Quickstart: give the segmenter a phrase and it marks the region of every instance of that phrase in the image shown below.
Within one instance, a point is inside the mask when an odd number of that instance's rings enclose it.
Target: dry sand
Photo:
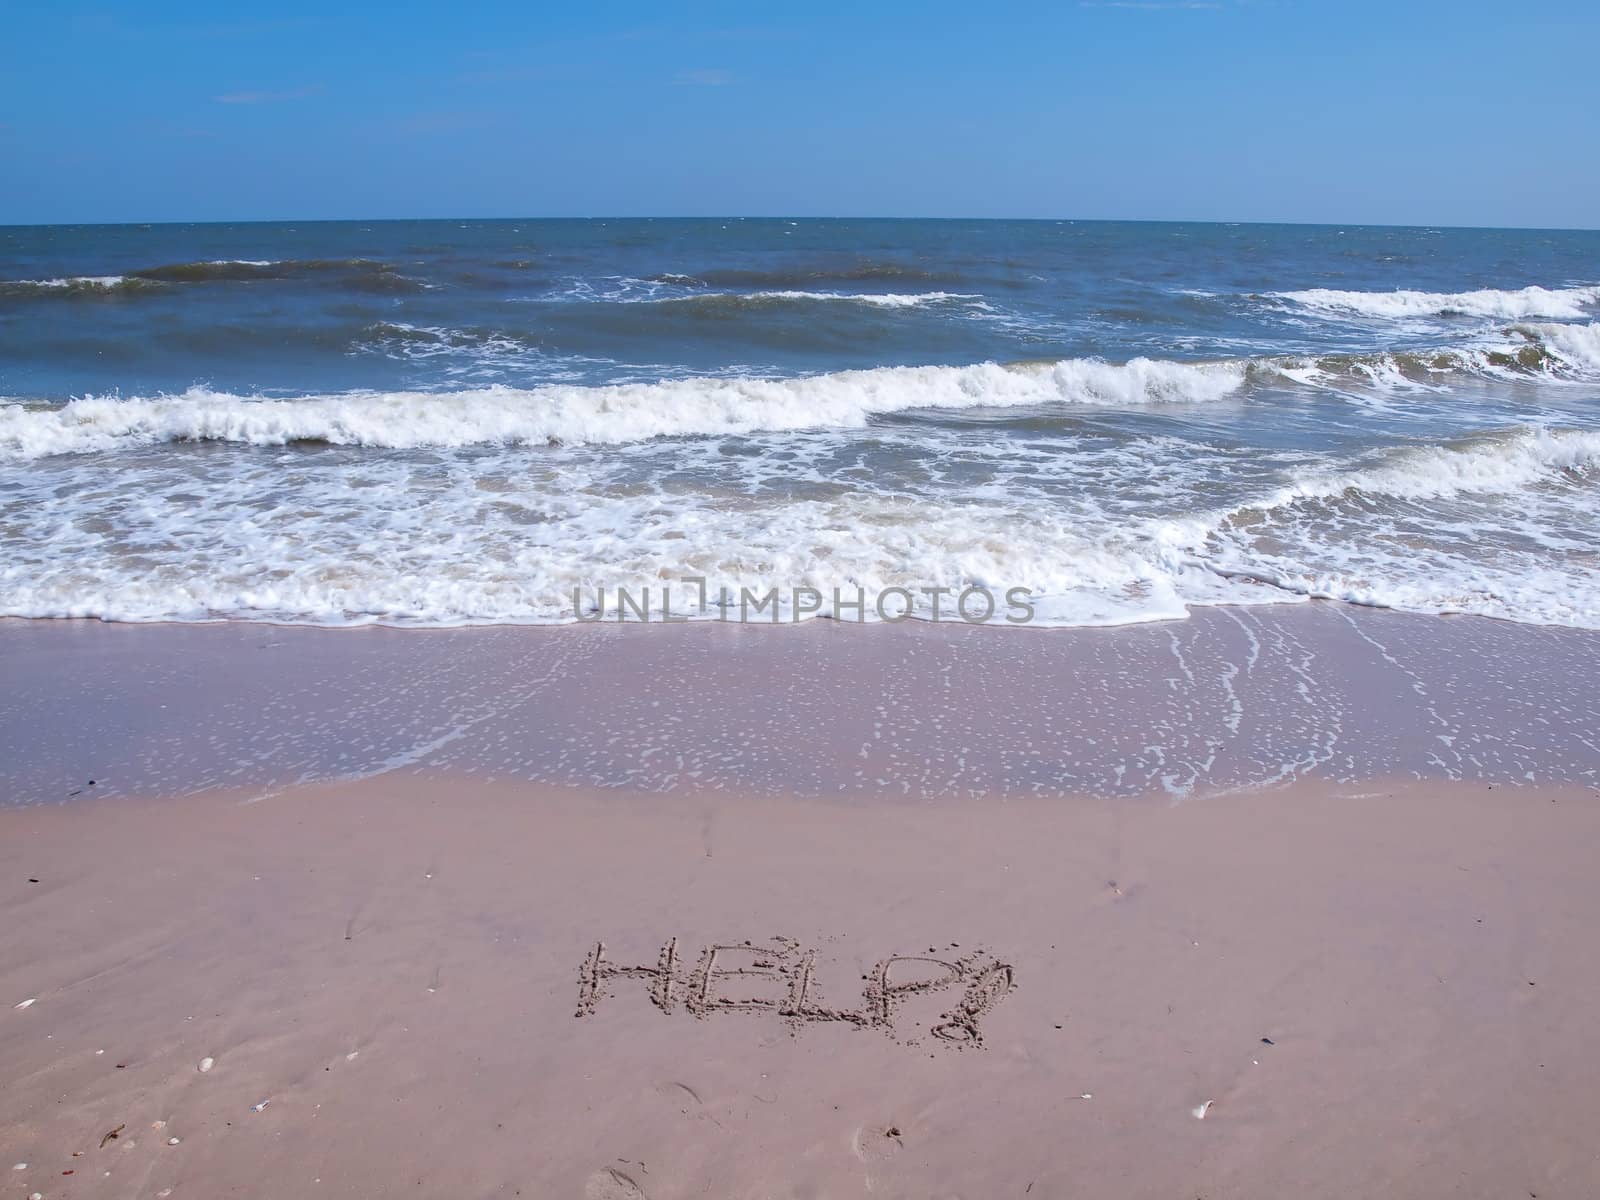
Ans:
[[[0,811],[0,1196],[42,1196],[813,1197],[1591,1198],[1600,1192],[1599,799],[1591,789],[1493,788],[1481,783],[1339,786],[1313,783],[1193,800],[844,801],[604,794],[395,774],[360,783],[301,788],[248,804],[235,795],[103,800]],[[987,954],[945,990],[902,996],[889,1024],[870,1024],[874,967],[892,954],[954,961]],[[610,964],[653,967],[674,937],[680,968],[665,1012],[649,975],[605,977],[588,1015],[578,1016],[582,970],[602,940]],[[784,1017],[812,950],[804,1005],[857,1013],[855,1021]],[[749,939],[769,953],[725,951],[703,993],[694,979],[704,947]],[[890,986],[952,974],[930,963],[889,965]],[[981,1045],[931,1035],[941,1022],[981,1037]],[[769,1007],[727,1008],[717,998],[770,1000]]]

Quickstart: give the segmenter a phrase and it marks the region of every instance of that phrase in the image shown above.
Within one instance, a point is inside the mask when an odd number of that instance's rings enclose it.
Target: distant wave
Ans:
[[[1435,316],[1473,316],[1516,321],[1534,318],[1582,318],[1586,307],[1600,303],[1600,286],[1590,286],[1549,289],[1537,285],[1515,290],[1486,289],[1455,293],[1440,293],[1405,290],[1386,292],[1346,291],[1320,288],[1267,294],[1272,298],[1285,301],[1306,309],[1335,315],[1396,319]]]
[[[158,281],[121,275],[76,276],[35,280],[0,281],[0,299],[35,299],[105,297],[141,290],[156,289],[163,285]]]
[[[796,290],[781,290],[746,293],[711,292],[682,296],[648,298],[641,302],[669,306],[679,306],[693,310],[716,310],[739,311],[823,303],[848,303],[884,308],[914,308],[955,303],[978,305],[984,300],[980,295],[939,291],[919,293],[849,293]]]
[[[810,304],[843,302],[883,307],[906,308],[958,302],[976,306],[984,303],[981,294],[940,291],[910,292],[853,292],[791,288],[744,291],[707,290],[702,279],[667,274],[641,278],[622,276],[571,278],[563,288],[527,299],[542,302],[578,302],[632,305],[643,304],[682,308],[688,311],[721,312],[749,311]]]
[[[910,264],[870,261],[843,265],[796,266],[773,268],[726,268],[705,270],[692,273],[663,273],[653,277],[651,281],[678,285],[762,289],[801,289],[818,284],[909,281],[926,283],[957,282],[962,278],[959,273],[948,269],[931,270]]]
[[[342,275],[389,272],[394,269],[376,260],[353,259],[272,260],[203,260],[154,266],[130,272],[132,276],[166,282],[199,282],[268,279],[285,279],[332,274]]]
[[[429,285],[400,273],[393,265],[372,259],[350,258],[344,259],[272,260],[201,260],[139,268],[118,275],[82,276],[36,280],[0,281],[0,298],[22,299],[73,296],[114,296],[172,285],[232,282],[327,279],[351,290],[377,292],[407,292],[423,290]]]
[[[477,444],[616,444],[666,436],[730,435],[821,427],[861,427],[874,415],[916,410],[1067,404],[1115,406],[1216,401],[1238,391],[1246,377],[1244,361],[1189,364],[1143,359],[1115,365],[1090,358],[1045,364],[886,368],[786,379],[702,378],[596,387],[555,385],[526,389],[498,387],[448,392],[360,392],[270,400],[194,388],[180,394],[143,398],[86,397],[55,408],[0,407],[0,457],[29,458],[177,441],[217,441],[264,445],[309,441],[388,448],[449,447]]]
[[[524,350],[536,348],[539,340],[536,336],[507,330],[476,328],[460,329],[442,326],[423,326],[397,321],[379,321],[366,326],[362,332],[366,344],[393,344],[410,348],[421,354],[486,347],[505,350]]]

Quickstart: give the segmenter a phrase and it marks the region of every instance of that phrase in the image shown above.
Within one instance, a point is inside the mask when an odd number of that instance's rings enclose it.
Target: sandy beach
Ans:
[[[1214,614],[1176,626],[1015,636],[945,628],[367,631],[17,623],[0,628],[16,689],[6,700],[8,806],[0,814],[0,1145],[16,1196],[453,1195],[614,1198],[891,1196],[1588,1197],[1600,1176],[1592,1130],[1600,1041],[1592,1019],[1600,809],[1581,719],[1593,634],[1311,608]]]
[[[1109,0],[1001,5],[63,3],[4,5],[0,119],[0,433],[0,1200],[1600,1200],[1600,125],[1592,80],[1600,5],[1353,5],[1222,0]]]
[[[1600,892],[1592,867],[1600,816],[1592,790],[1389,783],[1356,790],[1309,783],[1200,802],[1065,799],[1002,803],[695,800],[393,777],[289,791],[254,803],[226,793],[156,801],[102,800],[0,813],[0,1056],[7,1082],[0,1105],[8,1194],[58,1196],[306,1195],[741,1196],[1588,1196],[1600,1174],[1591,1127],[1600,1041],[1591,1016],[1600,970],[1590,923]],[[584,977],[601,942],[606,964],[649,971],[608,975],[584,1004]],[[948,1026],[995,965],[966,1031]],[[887,1020],[875,1021],[874,980],[891,985]],[[791,1004],[801,963],[809,974],[799,1009]],[[656,973],[669,946],[677,958],[669,980]]]

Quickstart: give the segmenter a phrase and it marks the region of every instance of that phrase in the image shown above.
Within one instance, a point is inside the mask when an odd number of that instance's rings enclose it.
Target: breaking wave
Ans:
[[[1527,428],[1463,440],[1454,444],[1417,446],[1388,451],[1377,461],[1361,469],[1307,474],[1258,507],[1266,511],[1302,500],[1331,499],[1355,494],[1413,500],[1449,498],[1466,494],[1511,494],[1540,482],[1577,479],[1592,474],[1600,462],[1600,432]]]
[[[725,436],[819,428],[860,428],[876,416],[924,410],[998,409],[1066,405],[1119,407],[1213,402],[1237,395],[1255,378],[1312,385],[1336,375],[1380,386],[1448,372],[1590,377],[1600,366],[1600,325],[1514,325],[1498,347],[1387,354],[1185,362],[1140,358],[1117,364],[1091,358],[998,365],[891,367],[788,378],[710,375],[593,387],[554,382],[526,389],[494,385],[455,391],[347,392],[279,399],[220,392],[203,387],[151,397],[88,396],[57,406],[0,405],[0,457],[22,459],[168,442],[215,441],[265,445],[311,442],[399,449],[477,445],[620,444],[662,437]],[[373,328],[383,343],[422,356],[474,348],[514,356],[530,352],[526,339],[384,323]]]
[[[1600,432],[1524,426],[1449,443],[1393,448],[1368,461],[1301,472],[1272,495],[1182,526],[1190,561],[1223,578],[1267,585],[1288,597],[1328,599],[1421,613],[1468,613],[1528,623],[1600,628],[1600,577],[1593,568],[1599,551],[1591,520],[1600,476]]]
[[[1553,357],[1572,366],[1587,370],[1600,370],[1600,322],[1585,324],[1558,324],[1554,323],[1522,324],[1511,327],[1511,332],[1542,348]]]
[[[0,456],[19,458],[113,450],[128,446],[181,441],[219,441],[272,446],[304,441],[389,448],[450,447],[479,444],[616,444],[669,436],[732,435],[823,427],[860,428],[874,415],[921,409],[1034,406],[1051,404],[1126,405],[1215,401],[1236,392],[1245,381],[1245,362],[1194,364],[1136,359],[1122,365],[1079,358],[1048,364],[884,368],[787,379],[702,378],[596,387],[554,385],[528,389],[497,387],[449,392],[357,392],[283,399],[248,397],[196,387],[180,394],[143,398],[85,397],[54,408],[0,407]]]
[[[1333,315],[1394,319],[1439,316],[1472,316],[1515,321],[1533,318],[1581,318],[1587,307],[1600,303],[1600,285],[1549,289],[1537,285],[1514,290],[1486,289],[1455,293],[1440,293],[1406,290],[1387,292],[1346,291],[1323,288],[1272,293],[1268,296],[1310,310]]]

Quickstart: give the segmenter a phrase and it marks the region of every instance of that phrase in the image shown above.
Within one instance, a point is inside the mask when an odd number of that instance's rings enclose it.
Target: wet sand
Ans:
[[[1354,783],[1384,777],[1566,786],[1600,780],[1600,633],[1466,618],[1426,618],[1332,603],[1198,610],[1187,621],[1104,629],[1013,630],[918,623],[867,628],[823,620],[782,627],[717,625],[335,630],[243,624],[138,626],[76,621],[0,621],[0,804],[48,802],[88,794],[161,795],[231,787],[261,790],[396,771],[425,771],[481,780],[689,795],[945,799],[1075,795],[1188,797],[1305,778]]]
[[[1597,1024],[1600,798],[1590,789],[1429,782],[1348,786],[1308,782],[1176,804],[1165,798],[877,801],[599,793],[405,773],[248,799],[246,791],[164,799],[100,798],[0,812],[0,1138],[7,1195],[91,1196],[966,1197],[1589,1197],[1599,1179],[1600,1028]],[[606,964],[657,969],[674,938],[677,955],[663,1006],[659,974],[605,975],[585,1006],[582,979],[602,941]],[[881,1022],[872,989],[885,978],[897,992]],[[949,978],[950,986],[923,994],[898,988]],[[932,1033],[967,1011],[969,1030]]]

